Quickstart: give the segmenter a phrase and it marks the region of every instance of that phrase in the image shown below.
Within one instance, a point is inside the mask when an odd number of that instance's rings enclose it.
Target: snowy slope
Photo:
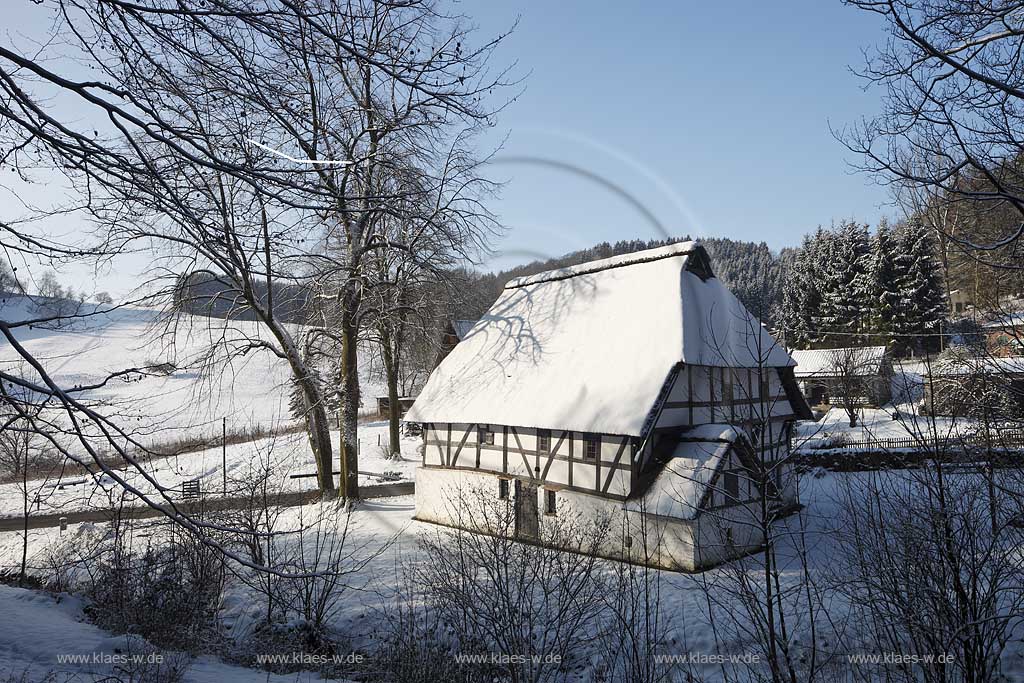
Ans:
[[[17,339],[63,387],[96,383],[112,372],[170,361],[178,369],[168,376],[137,374],[113,381],[101,390],[89,392],[87,398],[105,403],[105,413],[120,416],[118,423],[154,441],[181,435],[180,429],[192,434],[220,434],[221,418],[227,418],[229,430],[289,421],[288,404],[290,374],[286,363],[267,351],[255,351],[229,361],[222,373],[205,372],[201,360],[214,341],[223,340],[237,350],[254,340],[269,339],[269,335],[258,322],[225,320],[187,315],[169,331],[155,310],[129,307],[93,314],[61,329],[19,328],[14,332]],[[0,305],[0,319],[10,322],[39,317],[27,297],[11,297]],[[15,350],[4,340],[0,342],[0,363],[9,367],[20,362]],[[363,378],[363,393],[371,407],[373,397],[387,393],[367,377]],[[87,304],[84,311],[94,313],[97,307]]]
[[[112,372],[170,361],[177,369],[168,376],[134,373],[126,379],[115,379],[101,389],[88,392],[84,397],[100,404],[100,411],[149,446],[186,437],[204,437],[216,444],[221,434],[221,418],[226,418],[229,432],[244,431],[253,426],[270,427],[294,423],[288,411],[290,372],[285,362],[268,352],[254,352],[230,362],[222,376],[203,372],[201,358],[216,338],[240,345],[266,334],[257,323],[186,316],[171,332],[161,325],[157,310],[127,307],[97,314],[95,306],[85,305],[88,316],[58,329],[28,327],[15,329],[16,340],[36,358],[59,384],[66,387],[98,383]],[[283,490],[316,489],[316,477],[292,479],[292,475],[316,472],[306,436],[302,431],[227,447],[229,493],[234,492],[257,464],[269,459]],[[108,477],[89,478],[77,470],[66,474],[58,471],[30,483],[31,498],[40,497],[34,512],[68,512],[120,503],[121,491]],[[151,461],[146,469],[162,486],[180,491],[182,481],[200,479],[202,491],[222,492],[224,475],[220,447]],[[360,471],[396,474],[401,480],[412,480],[416,463],[416,440],[403,440],[404,460],[386,460],[379,445],[387,441],[387,424],[378,422],[360,424]],[[40,317],[27,297],[12,297],[0,303],[0,319],[11,322]],[[16,484],[0,484],[0,516],[21,514],[22,498]],[[14,347],[0,339],[0,365],[12,370],[22,364]],[[364,410],[375,409],[374,397],[387,392],[368,378],[363,378]],[[123,475],[147,494],[155,487],[130,470]],[[362,484],[381,483],[381,479],[363,476]],[[331,442],[340,442],[336,431]],[[139,504],[130,498],[124,504]]]

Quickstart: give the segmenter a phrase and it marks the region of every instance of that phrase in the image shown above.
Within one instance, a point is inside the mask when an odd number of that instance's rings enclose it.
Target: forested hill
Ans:
[[[786,264],[792,261],[793,250],[784,250],[781,255],[773,253],[764,242],[756,243],[720,238],[708,238],[699,240],[708,251],[714,272],[748,308],[752,313],[765,322],[777,322],[781,311],[784,273]],[[459,287],[459,300],[442,303],[444,308],[452,307],[455,318],[478,319],[497,299],[506,282],[514,278],[685,241],[690,237],[659,240],[626,240],[613,243],[605,242],[555,258],[535,261],[496,273],[460,272],[457,277],[464,283]],[[180,309],[194,314],[241,319],[254,319],[253,311],[241,303],[240,296],[213,274],[203,271],[184,276],[176,289],[176,304]],[[304,312],[308,302],[308,293],[299,285],[276,286],[274,296],[280,319],[298,323],[306,318]],[[264,289],[257,284],[261,299],[265,298]]]
[[[772,321],[777,317],[781,304],[784,265],[793,259],[791,250],[784,250],[782,254],[774,254],[764,242],[756,243],[720,238],[704,238],[699,241],[708,251],[714,272],[753,313],[764,321]],[[626,240],[613,243],[603,242],[592,247],[542,261],[536,261],[498,272],[480,275],[474,290],[460,313],[465,318],[478,318],[498,297],[505,283],[513,278],[533,275],[542,272],[689,240],[689,236],[660,240]]]

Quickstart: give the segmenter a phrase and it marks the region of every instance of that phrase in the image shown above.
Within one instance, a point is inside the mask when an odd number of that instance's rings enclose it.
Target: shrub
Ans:
[[[101,627],[117,632],[137,633],[156,645],[191,651],[205,648],[218,640],[215,618],[222,594],[224,580],[222,562],[217,552],[186,532],[177,532],[167,544],[138,553],[128,549],[121,538],[116,537],[112,548],[100,559],[86,588],[86,596],[90,603],[86,610],[91,619]]]

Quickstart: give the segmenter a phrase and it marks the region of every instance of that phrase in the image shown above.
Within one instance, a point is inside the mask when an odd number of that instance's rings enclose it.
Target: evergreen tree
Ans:
[[[884,218],[879,223],[872,245],[872,283],[871,302],[874,308],[871,327],[877,341],[882,344],[891,344],[893,340],[892,336],[895,313],[898,307],[898,267],[896,262],[898,254],[897,234]]]
[[[935,334],[939,332],[939,323],[946,313],[945,300],[939,269],[935,259],[935,246],[929,230],[917,222],[902,224],[896,232],[896,270],[894,299],[895,305],[892,317],[892,332],[897,348],[907,350],[937,347]]]
[[[822,269],[822,296],[821,307],[816,322],[825,347],[845,347],[857,343],[862,335],[869,331],[871,306],[870,301],[872,289],[871,264],[871,244],[867,226],[849,221],[842,224],[837,230],[822,233],[822,243],[819,257]]]
[[[814,236],[805,236],[801,247],[796,253],[784,279],[782,314],[782,324],[786,344],[791,348],[808,348],[818,340],[817,328],[822,299],[822,290],[821,286],[822,266],[821,258],[825,244],[825,232],[819,227]]]

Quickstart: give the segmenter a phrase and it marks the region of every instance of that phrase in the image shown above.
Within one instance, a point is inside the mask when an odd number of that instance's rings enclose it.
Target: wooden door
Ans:
[[[515,485],[515,532],[517,537],[536,541],[539,537],[539,522],[538,489],[537,485],[516,480]]]

